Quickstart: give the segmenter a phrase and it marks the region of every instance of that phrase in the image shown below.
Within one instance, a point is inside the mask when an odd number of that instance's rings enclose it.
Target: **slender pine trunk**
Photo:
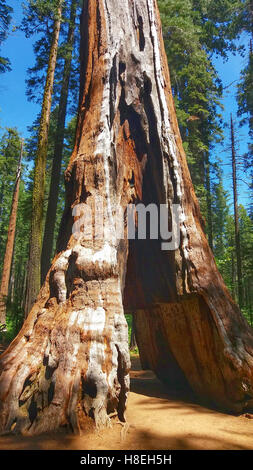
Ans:
[[[234,126],[232,114],[231,115],[231,137],[232,159],[232,163],[233,185],[234,212],[235,228],[235,241],[236,255],[237,273],[238,295],[238,301],[241,308],[243,305],[243,300],[242,265],[241,251],[240,236],[239,220],[238,203],[237,179],[236,157],[235,150],[235,143]]]
[[[45,281],[46,275],[50,267],[51,259],[53,248],[54,234],[56,218],[59,190],[61,171],[61,167],[64,144],[64,136],[67,108],[69,85],[74,41],[76,13],[77,7],[77,0],[73,0],[71,6],[70,19],[67,42],[67,57],[65,60],[61,92],[59,107],[57,127],[54,154],[48,203],[43,242],[41,260],[41,285]]]
[[[209,245],[213,252],[213,227],[212,206],[212,200],[211,189],[210,168],[210,163],[209,156],[207,153],[206,158],[205,172],[206,186],[206,196],[207,210],[207,214],[208,230],[207,230]]]
[[[20,156],[17,169],[16,178],[13,196],[10,216],[9,221],[9,225],[4,260],[2,274],[0,292],[0,324],[6,324],[6,299],[8,295],[10,276],[13,254],[15,238],[16,225],[18,204],[20,183],[21,173],[21,168],[23,149],[23,139],[21,142],[21,147]]]
[[[11,272],[9,286],[9,294],[11,303],[15,302],[14,301],[15,293],[15,269],[16,265],[15,261],[15,257],[13,256],[11,268]],[[15,237],[14,242],[13,252],[15,252],[15,242],[16,238]]]
[[[0,222],[2,222],[3,206],[4,187],[4,182],[3,180],[1,185],[0,192]],[[2,230],[1,223],[0,228],[0,254],[2,251],[2,242],[1,244],[2,239],[1,234],[2,236]]]
[[[57,56],[60,29],[61,25],[62,7],[63,1],[59,0],[59,5],[56,19],[55,19],[51,45],[47,75],[43,101],[38,141],[37,156],[35,165],[32,210],[32,216],[29,253],[26,297],[25,310],[25,316],[27,316],[32,306],[35,301],[40,288],[40,264],[42,239],[43,217],[44,194],[45,188],[45,176],[48,140],[48,135],[52,97],[54,78]]]
[[[237,290],[236,287],[236,278],[235,261],[234,253],[232,250],[231,263],[231,270],[232,288],[232,296],[235,301],[236,299]],[[231,244],[233,244],[233,241],[231,241]]]

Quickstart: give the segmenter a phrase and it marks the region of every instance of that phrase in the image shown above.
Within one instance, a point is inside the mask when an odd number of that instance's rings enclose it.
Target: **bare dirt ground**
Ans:
[[[68,450],[188,450],[192,449],[198,450],[240,450],[253,449],[253,419],[249,419],[243,416],[238,417],[212,410],[198,404],[193,397],[179,398],[170,394],[154,375],[151,371],[141,371],[138,357],[132,357],[131,388],[126,415],[129,427],[123,440],[121,438],[123,428],[115,418],[112,429],[94,432],[88,431],[80,437],[63,434],[51,434],[33,437],[8,436],[0,437],[0,449],[26,449],[55,450],[59,449]]]

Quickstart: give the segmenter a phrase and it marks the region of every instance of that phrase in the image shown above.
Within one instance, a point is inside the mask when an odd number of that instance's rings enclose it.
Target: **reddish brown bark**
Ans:
[[[1,429],[32,433],[53,430],[65,425],[77,431],[92,416],[98,426],[110,424],[110,413],[115,410],[123,421],[129,384],[129,361],[127,330],[122,301],[128,311],[136,311],[136,333],[143,366],[152,368],[160,378],[174,388],[191,387],[201,396],[224,408],[240,412],[252,404],[252,363],[253,341],[252,331],[233,302],[218,271],[203,231],[199,207],[194,193],[178,128],[170,85],[169,74],[156,2],[152,0],[125,1],[113,0],[85,0],[82,18],[82,73],[79,117],[75,148],[66,173],[66,208],[63,216],[58,243],[58,251],[36,303],[18,336],[2,357],[0,382],[1,416]],[[181,242],[178,250],[165,252],[161,250],[160,240],[119,240],[112,229],[121,207],[124,212],[129,202],[168,204],[170,220],[172,203],[178,203],[181,209],[180,222]],[[95,212],[98,197],[103,199],[105,232],[103,239],[86,240],[82,232],[77,238],[71,233],[73,222],[72,209],[81,203]]]

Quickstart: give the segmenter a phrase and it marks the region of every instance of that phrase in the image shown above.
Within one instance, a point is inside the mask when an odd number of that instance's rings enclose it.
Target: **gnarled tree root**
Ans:
[[[1,357],[0,406],[0,430],[6,432],[11,431],[31,435],[63,429],[69,429],[78,434],[89,418],[93,418],[97,427],[110,425],[110,414],[115,409],[119,419],[123,421],[129,387],[129,373],[130,363],[128,349],[128,339],[127,326],[122,307],[118,280],[114,278],[101,281],[90,280],[80,288],[74,291],[66,302],[58,305],[55,299],[51,299],[43,306],[42,298],[45,292],[41,292],[40,307],[35,306],[19,335],[5,353]]]

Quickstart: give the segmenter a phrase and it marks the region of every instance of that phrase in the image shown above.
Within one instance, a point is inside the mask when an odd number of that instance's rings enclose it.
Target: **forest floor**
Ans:
[[[122,427],[115,418],[111,429],[93,432],[89,431],[80,437],[63,434],[50,434],[34,437],[8,436],[0,438],[0,450],[4,449],[79,450],[190,450],[230,450],[235,449],[240,450],[253,449],[253,419],[249,419],[244,416],[235,416],[219,412],[200,405],[193,397],[183,397],[173,396],[154,375],[151,371],[145,371],[141,370],[138,356],[132,356],[131,387],[126,416],[129,427],[124,439],[121,439]]]

